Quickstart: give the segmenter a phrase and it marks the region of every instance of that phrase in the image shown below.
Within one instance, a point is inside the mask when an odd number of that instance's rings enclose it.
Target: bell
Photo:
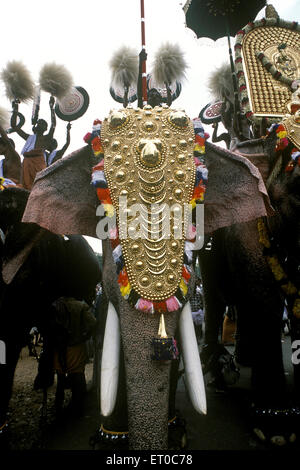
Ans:
[[[175,339],[172,337],[168,337],[165,326],[164,315],[161,313],[158,333],[158,337],[152,339],[152,351],[151,360],[165,361],[178,359],[179,354]]]

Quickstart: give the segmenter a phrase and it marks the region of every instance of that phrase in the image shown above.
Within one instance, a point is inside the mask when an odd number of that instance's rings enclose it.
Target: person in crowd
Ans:
[[[1,159],[0,164],[0,177],[4,179],[3,183],[2,181],[3,186],[14,186],[20,184],[21,172],[21,159],[19,154],[15,149],[15,145],[13,140],[9,137],[4,129],[0,124],[0,155],[4,155],[4,159]]]
[[[22,128],[17,127],[16,122],[18,111],[18,102],[13,102],[13,112],[11,122],[12,130],[16,132],[19,136],[23,138],[26,142],[21,152],[24,158],[23,157],[21,176],[21,183],[25,189],[31,190],[36,174],[43,169],[46,168],[46,150],[50,150],[56,125],[56,120],[54,108],[55,99],[51,95],[49,102],[51,113],[51,126],[49,132],[45,134],[47,130],[48,126],[47,122],[43,119],[38,119],[36,123],[32,128],[33,134],[28,134],[22,130]]]

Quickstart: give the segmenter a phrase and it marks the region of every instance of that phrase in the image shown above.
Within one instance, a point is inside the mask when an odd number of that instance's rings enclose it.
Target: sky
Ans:
[[[83,136],[91,130],[93,119],[106,117],[110,110],[122,106],[113,100],[109,92],[111,77],[109,62],[113,54],[120,46],[125,45],[134,48],[139,54],[141,46],[140,0],[52,0],[48,2],[37,0],[15,0],[3,3],[1,11],[2,15],[1,34],[4,47],[1,52],[0,61],[0,70],[4,69],[9,61],[14,60],[20,61],[27,67],[36,83],[38,83],[40,70],[45,64],[54,62],[65,66],[72,76],[74,85],[84,87],[89,94],[90,105],[83,117],[72,122],[71,143],[67,153],[84,146]],[[182,91],[179,97],[173,104],[174,108],[184,109],[191,118],[198,116],[199,112],[211,99],[207,86],[208,77],[214,70],[228,59],[227,38],[222,38],[215,42],[207,38],[197,39],[195,33],[185,26],[185,17],[182,7],[186,1],[172,0],[144,0],[147,62],[147,73],[151,72],[151,66],[156,52],[161,45],[167,41],[173,44],[178,44],[184,54],[188,67],[186,71],[186,79],[182,84]],[[274,6],[281,17],[289,21],[300,21],[300,0],[274,0],[269,2]],[[20,103],[19,110],[26,118],[23,128],[26,133],[31,133],[31,121],[32,103],[26,104]],[[49,94],[42,91],[40,117],[50,123]],[[55,136],[58,141],[58,149],[64,145],[67,123],[57,118],[57,125]],[[4,84],[0,81],[0,106],[10,111],[12,106],[6,97]],[[15,134],[10,134],[15,142],[17,151],[21,151],[24,141]],[[99,241],[91,244],[99,252]],[[204,126],[208,133],[212,134],[210,126]],[[264,16],[264,8],[257,17]]]

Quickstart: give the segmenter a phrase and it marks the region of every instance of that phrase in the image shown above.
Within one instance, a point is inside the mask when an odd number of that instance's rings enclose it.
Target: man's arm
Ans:
[[[65,145],[58,151],[57,152],[55,156],[52,161],[52,164],[56,162],[57,160],[61,159],[64,154],[69,146],[70,142],[70,135],[71,123],[69,122],[67,126],[67,137]]]
[[[54,108],[55,100],[53,96],[50,96],[49,104],[51,113],[51,126],[48,135],[48,137],[52,139],[53,137],[56,126],[56,117]]]
[[[18,110],[18,101],[13,101],[12,106],[13,107],[13,111],[11,119],[11,127],[13,130],[15,132],[21,137],[25,140],[27,140],[29,136],[29,135],[16,125]]]

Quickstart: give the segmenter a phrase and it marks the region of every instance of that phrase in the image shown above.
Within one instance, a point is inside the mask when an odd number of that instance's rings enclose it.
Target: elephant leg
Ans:
[[[2,432],[0,434],[0,446],[2,439],[4,443],[5,437],[5,433],[7,418],[7,414],[9,403],[11,397],[12,391],[14,374],[22,347],[21,341],[15,336],[14,338],[10,338],[2,337],[1,340],[5,346],[5,363],[0,364],[0,428]]]
[[[84,401],[86,393],[86,381],[84,372],[77,372],[75,373],[70,373],[68,377],[70,382],[72,396],[70,405],[70,409],[74,415],[81,416],[83,412],[84,406]]]
[[[257,223],[253,222],[230,228],[228,240],[228,250],[230,254],[230,270],[236,295],[236,304],[239,317],[239,327],[241,331],[241,339],[245,338],[250,349],[252,372],[252,391],[250,413],[250,424],[257,436],[264,440],[268,440],[277,445],[282,445],[292,439],[297,427],[295,419],[295,414],[289,403],[286,384],[281,343],[282,329],[283,300],[278,286],[263,254],[261,246],[258,242]]]
[[[63,407],[64,400],[65,380],[64,375],[60,373],[57,373],[57,385],[55,397],[55,406],[56,414],[59,415],[61,414]]]
[[[223,379],[219,361],[220,356],[227,352],[223,345],[220,345],[220,336],[222,329],[226,304],[224,297],[224,291],[226,291],[225,280],[229,273],[223,275],[225,268],[225,260],[221,246],[221,236],[220,231],[215,233],[212,242],[211,250],[202,249],[199,255],[200,268],[203,285],[204,295],[205,318],[204,344],[201,350],[201,359],[204,374],[210,372],[212,376],[211,384],[223,389],[225,385]]]
[[[286,388],[282,354],[281,333],[283,302],[281,295],[273,275],[263,255],[261,247],[258,242],[257,223],[253,222],[229,228],[227,241],[230,260],[230,270],[233,284],[236,295],[235,303],[237,307],[241,337],[251,349],[252,375],[252,385],[255,402],[260,405],[277,406],[286,402]]]
[[[169,401],[169,411],[168,434],[168,450],[179,450],[185,448],[187,443],[186,424],[184,419],[176,408],[176,396],[177,388],[179,377],[179,370],[180,360],[174,360],[171,364],[170,384]]]

